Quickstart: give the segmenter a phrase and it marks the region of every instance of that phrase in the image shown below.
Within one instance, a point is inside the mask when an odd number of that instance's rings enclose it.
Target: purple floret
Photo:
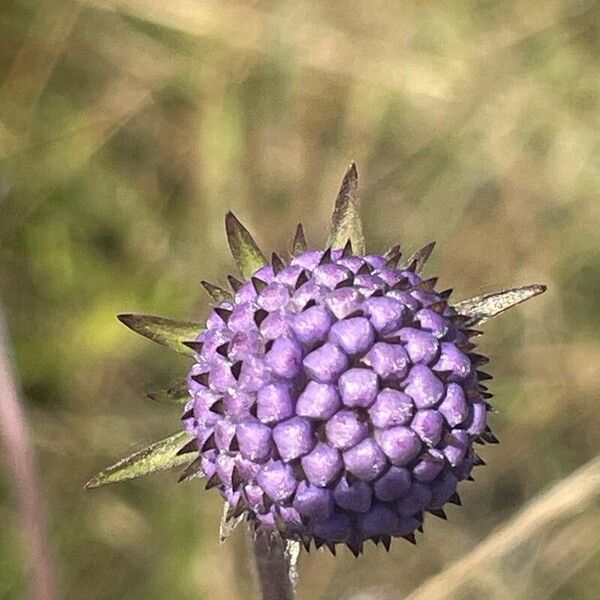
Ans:
[[[194,434],[207,487],[216,487],[227,502],[246,515],[254,527],[277,531],[286,538],[329,545],[344,543],[357,555],[367,539],[389,546],[390,538],[404,537],[413,542],[427,511],[443,517],[446,502],[458,503],[457,482],[471,478],[472,469],[483,462],[473,451],[473,442],[496,441],[487,424],[489,392],[480,383],[481,356],[472,355],[471,333],[443,295],[434,290],[435,279],[424,281],[413,266],[396,268],[398,256],[356,255],[346,250],[308,251],[293,258],[290,265],[261,267],[250,280],[237,286],[234,301],[220,303],[210,314],[187,382],[191,399],[184,412],[184,428]]]

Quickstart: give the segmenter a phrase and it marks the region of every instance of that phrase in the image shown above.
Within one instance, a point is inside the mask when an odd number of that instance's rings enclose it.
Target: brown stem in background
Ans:
[[[267,534],[257,532],[255,538],[251,541],[254,552],[257,575],[260,587],[262,600],[293,600],[294,594],[289,575],[289,561],[285,555],[286,543],[278,536],[271,537]]]
[[[22,541],[26,555],[30,563],[30,596],[36,600],[52,600],[56,598],[54,569],[50,558],[45,517],[37,482],[33,448],[19,399],[19,394],[8,351],[8,338],[2,313],[0,308],[0,439],[4,447],[4,455],[9,471],[13,477],[22,525]]]

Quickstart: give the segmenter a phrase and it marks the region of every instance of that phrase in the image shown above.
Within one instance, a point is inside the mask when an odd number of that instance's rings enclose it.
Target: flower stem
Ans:
[[[286,542],[279,536],[271,536],[257,531],[255,537],[251,541],[255,558],[256,570],[261,592],[262,600],[294,600],[294,591],[289,576],[289,560],[286,555]]]

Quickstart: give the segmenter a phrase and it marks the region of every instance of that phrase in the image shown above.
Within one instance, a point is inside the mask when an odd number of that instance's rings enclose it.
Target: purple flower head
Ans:
[[[424,278],[420,273],[433,248],[431,243],[405,259],[397,245],[384,255],[366,254],[358,212],[356,169],[353,165],[345,176],[336,204],[330,241],[326,250],[308,250],[301,225],[297,230],[291,258],[287,262],[274,253],[269,263],[244,227],[230,212],[226,219],[227,237],[244,280],[228,277],[233,292],[202,282],[215,301],[204,326],[125,314],[121,319],[134,330],[195,358],[186,382],[165,395],[185,401],[182,432],[158,443],[139,462],[161,450],[163,458],[146,471],[191,461],[180,479],[184,480],[204,475],[207,488],[216,488],[229,506],[228,518],[246,517],[252,527],[290,539],[333,549],[344,542],[356,556],[368,540],[388,546],[392,538],[403,537],[413,542],[427,512],[445,518],[445,503],[461,504],[456,488],[461,480],[472,479],[472,470],[483,463],[472,444],[498,442],[488,425],[488,374],[480,369],[488,360],[475,352],[474,340],[480,333],[473,326],[545,290],[539,285],[492,294],[453,305],[449,303],[450,290],[437,291],[437,278]]]
[[[208,370],[208,379],[189,378],[196,412],[206,412],[206,393],[220,409],[208,427],[218,433],[215,463],[221,457],[230,459],[216,485],[225,499],[239,492],[237,503],[256,527],[277,529],[284,537],[322,540],[361,548],[364,541],[411,535],[422,524],[424,511],[433,510],[438,514],[442,504],[454,497],[458,480],[467,478],[476,462],[472,445],[487,430],[486,413],[478,377],[468,377],[477,368],[470,356],[472,333],[464,328],[464,320],[412,265],[398,266],[400,255],[384,256],[355,254],[348,243],[342,251],[303,251],[290,262],[264,281],[258,272],[250,277],[255,293],[218,304],[209,318],[211,335],[223,343],[206,345],[198,350],[194,374],[203,366]],[[239,393],[251,403],[244,413],[224,400]],[[280,333],[274,337],[263,326],[276,317]],[[255,466],[242,472],[235,462],[241,458]],[[234,344],[235,336],[244,333],[251,342]],[[291,267],[303,267],[290,277]],[[243,317],[247,329],[239,327]]]

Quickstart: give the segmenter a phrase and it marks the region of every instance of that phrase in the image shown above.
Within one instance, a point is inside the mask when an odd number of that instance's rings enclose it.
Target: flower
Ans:
[[[225,221],[231,248],[245,281],[229,276],[233,294],[204,282],[215,303],[204,326],[136,315],[122,315],[121,320],[140,333],[194,357],[186,384],[173,387],[163,397],[181,400],[189,392],[183,415],[184,434],[178,434],[109,468],[90,482],[91,486],[137,475],[141,466],[152,471],[189,461],[181,481],[204,475],[207,488],[217,488],[227,504],[226,520],[236,521],[245,516],[253,528],[302,542],[306,548],[325,545],[334,553],[337,544],[345,544],[357,556],[367,540],[389,548],[392,538],[401,537],[415,543],[415,531],[422,531],[426,512],[445,519],[444,505],[461,503],[457,488],[483,462],[472,445],[498,442],[487,423],[491,395],[486,385],[491,376],[481,369],[489,360],[475,351],[475,340],[482,333],[473,326],[545,290],[539,284],[492,294],[453,305],[450,301],[452,290],[437,291],[437,277],[426,278],[420,273],[434,246],[430,243],[405,260],[398,245],[383,255],[366,253],[358,212],[357,175],[355,165],[350,165],[336,202],[331,236],[326,250],[308,250],[301,225],[297,230],[289,261],[273,254],[269,263],[247,231],[230,212]]]

